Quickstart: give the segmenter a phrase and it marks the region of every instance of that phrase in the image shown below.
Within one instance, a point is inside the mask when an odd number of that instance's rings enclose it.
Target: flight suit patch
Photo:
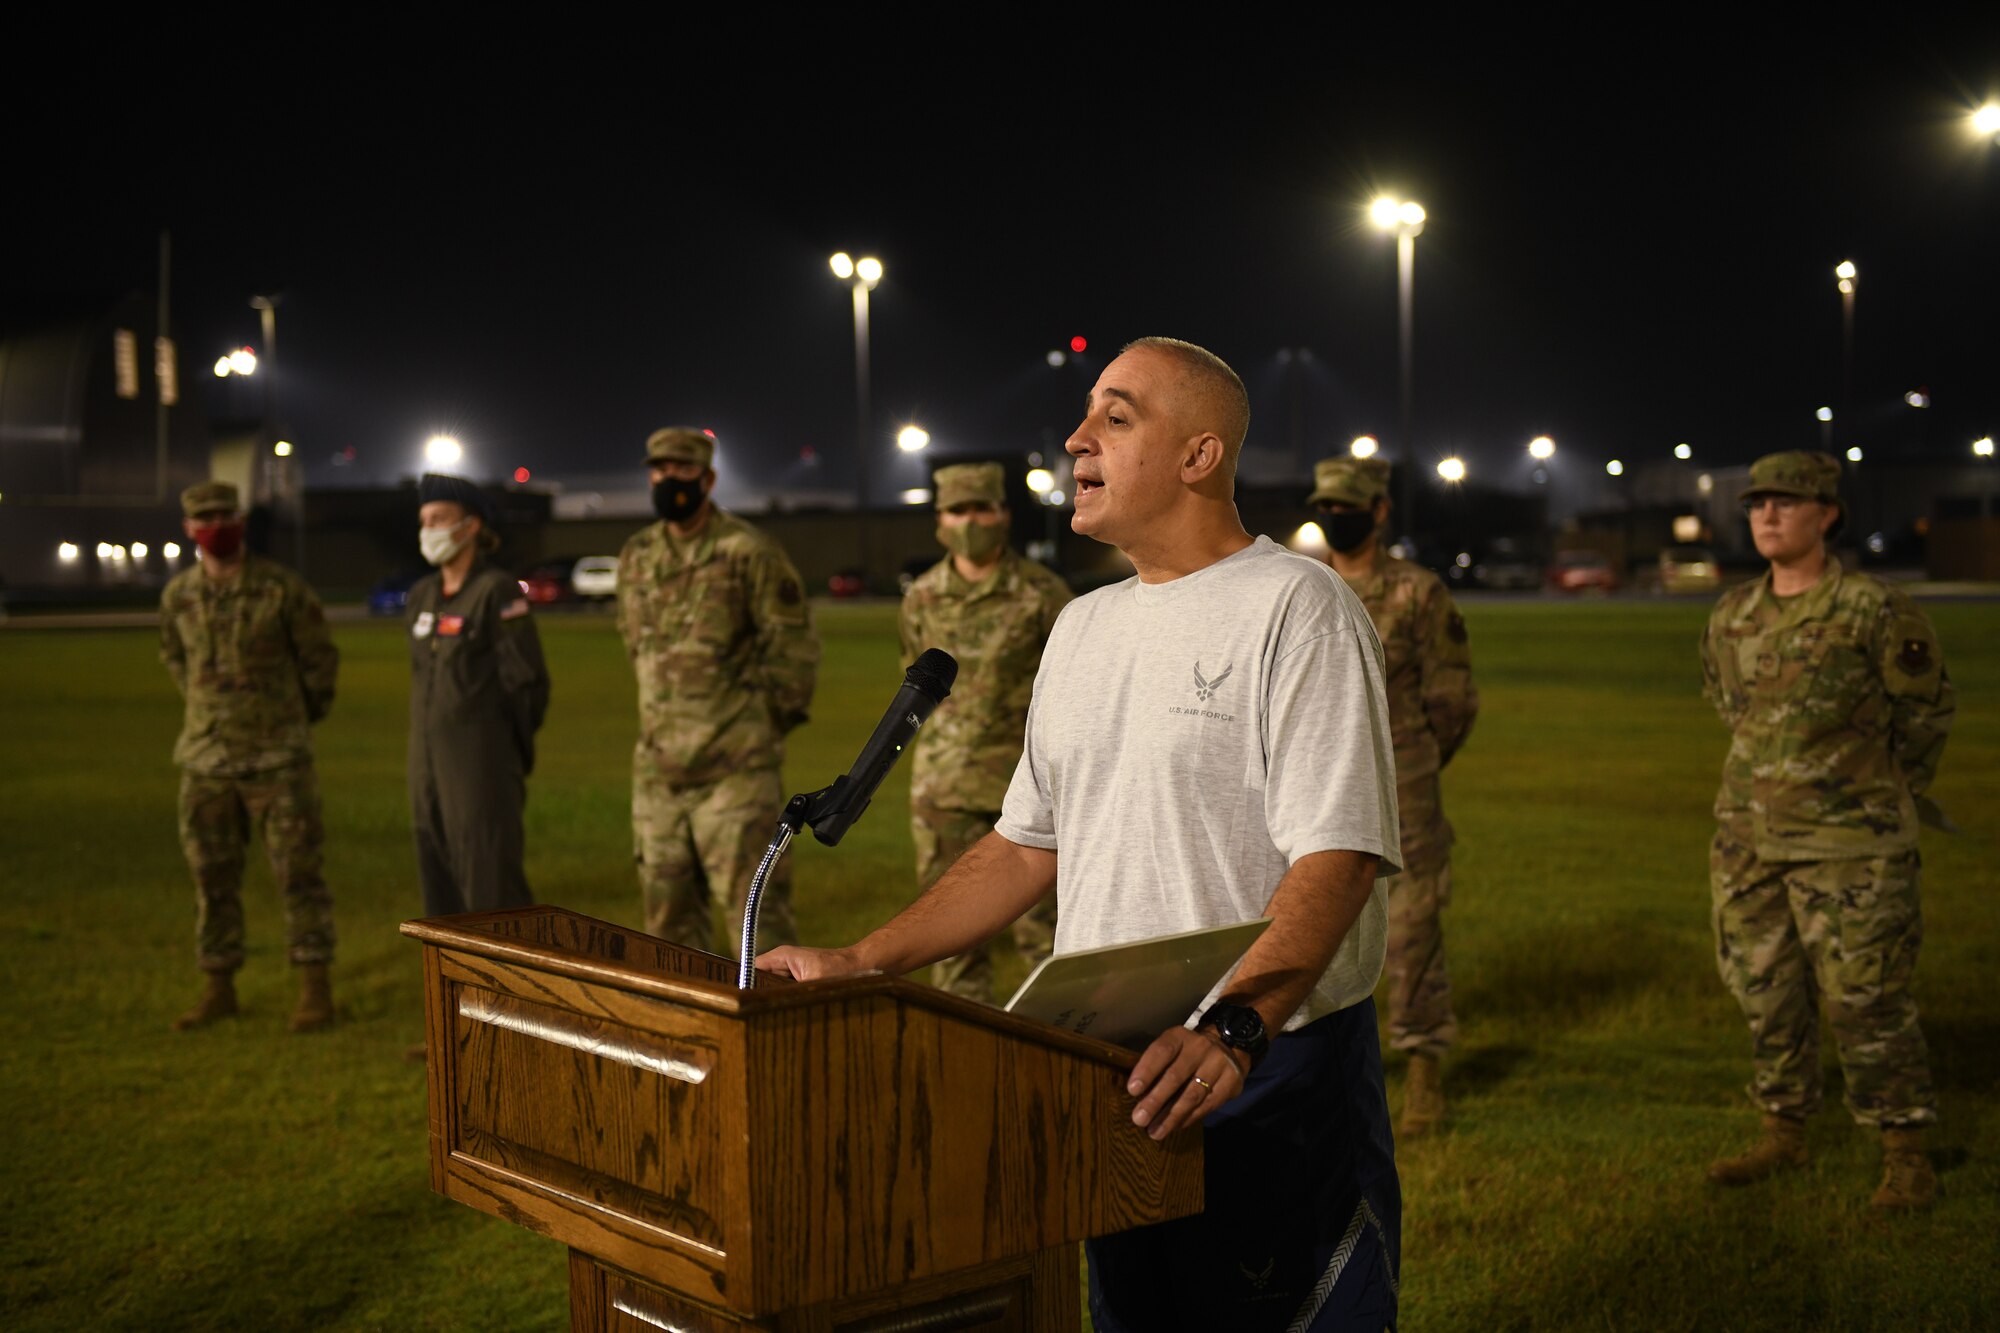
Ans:
[[[422,611],[416,618],[412,626],[412,635],[420,639],[431,635],[434,625],[434,614],[430,611]]]
[[[464,625],[464,617],[460,615],[452,615],[448,614],[439,616],[437,620],[437,633],[442,636],[459,636],[463,633]]]

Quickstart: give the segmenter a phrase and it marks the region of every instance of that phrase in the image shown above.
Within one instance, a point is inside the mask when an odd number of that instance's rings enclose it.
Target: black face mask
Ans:
[[[1351,552],[1365,544],[1375,530],[1375,518],[1372,510],[1353,510],[1324,513],[1319,521],[1332,549],[1343,554]]]
[[[698,512],[705,498],[700,480],[685,480],[669,477],[653,483],[651,494],[653,506],[659,517],[670,523],[684,523]]]

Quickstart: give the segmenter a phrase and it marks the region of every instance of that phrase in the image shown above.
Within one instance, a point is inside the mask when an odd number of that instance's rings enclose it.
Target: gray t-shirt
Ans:
[[[1259,537],[1251,546],[1188,576],[1151,586],[1135,578],[1077,599],[1061,613],[1044,652],[1027,721],[1025,744],[996,830],[1016,844],[1058,851],[1058,954],[1256,918],[1294,860],[1329,849],[1377,854],[1383,878],[1398,869],[1399,839],[1394,760],[1380,644],[1364,606],[1330,568]],[[1383,966],[1387,899],[1379,877],[1369,901],[1288,1029],[1355,1003],[1371,994]]]

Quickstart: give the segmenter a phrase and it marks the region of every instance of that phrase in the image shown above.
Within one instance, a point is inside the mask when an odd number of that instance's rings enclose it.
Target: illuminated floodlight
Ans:
[[[1456,457],[1449,457],[1438,462],[1436,470],[1439,476],[1444,480],[1451,483],[1461,482],[1466,476],[1466,467],[1463,461]]]
[[[232,353],[226,358],[232,373],[246,376],[254,373],[259,360],[251,348],[243,347]]]
[[[112,546],[108,543],[100,542],[96,545],[95,552],[100,561],[111,558]]]
[[[149,548],[147,544],[142,542],[133,542],[129,549],[131,554],[134,558],[143,559],[149,554]]]
[[[1397,219],[1404,227],[1417,227],[1424,223],[1427,215],[1422,206],[1412,201],[1405,201],[1397,211]]]
[[[73,562],[78,559],[80,552],[76,544],[69,542],[63,542],[58,545],[57,555],[59,560],[63,562]]]
[[[427,462],[437,466],[449,466],[457,463],[463,455],[463,448],[457,439],[449,435],[439,434],[429,438],[424,445],[424,454]]]
[[[1376,226],[1385,230],[1393,228],[1397,225],[1401,205],[1399,201],[1387,196],[1381,196],[1374,200],[1370,207],[1370,218]]]
[[[1852,279],[1842,278],[1837,285],[1838,289],[1843,295],[1853,294],[1855,290],[1855,284]]]
[[[1842,284],[1850,284],[1856,279],[1858,272],[1855,264],[1851,261],[1843,261],[1836,266],[1834,271],[1837,278]],[[1842,285],[1842,291],[1852,290],[1851,286]]]
[[[1028,471],[1025,480],[1030,490],[1038,494],[1045,494],[1054,488],[1054,475],[1049,469],[1038,467]]]
[[[1830,422],[1833,418],[1833,413],[1831,407],[1823,406],[1816,410],[1815,417],[1822,422]]]
[[[2000,135],[2000,103],[1988,102],[1972,113],[1971,122],[1975,132],[1981,135]]]
[[[1319,555],[1323,555],[1331,548],[1319,523],[1308,521],[1298,528],[1287,543],[1288,548],[1298,552]]]
[[[293,446],[289,440],[279,440],[273,444],[273,453],[278,457],[289,457],[293,452]]]
[[[872,257],[864,257],[855,264],[855,275],[871,288],[880,282],[884,273],[884,268],[880,260]]]
[[[1930,397],[1924,390],[1911,390],[1904,395],[1904,401],[1909,407],[1922,409],[1930,407],[1931,401]]]
[[[1350,452],[1353,457],[1365,459],[1376,455],[1379,450],[1378,440],[1371,436],[1363,435],[1355,439],[1350,446]]]
[[[1696,487],[1699,493],[1705,495],[1712,493],[1714,486],[1714,481],[1711,474],[1704,473],[1697,477]]]
[[[226,378],[232,371],[229,356],[222,356],[214,364],[213,370],[216,378]]]
[[[897,435],[897,448],[906,453],[921,452],[929,443],[931,438],[928,432],[916,425],[907,425]]]
[[[1554,441],[1548,436],[1539,436],[1530,441],[1528,448],[1529,455],[1538,460],[1546,460],[1552,457],[1555,451]]]
[[[929,503],[933,497],[933,492],[927,488],[912,488],[901,491],[899,497],[902,503],[913,506]]]
[[[1621,460],[1615,458],[1608,461],[1605,467],[1607,474],[1614,477],[1621,476],[1624,471],[1624,466]]]
[[[1675,445],[1674,456],[1678,459],[1685,461],[1691,459],[1692,454],[1691,447],[1685,443]]]
[[[1852,446],[1846,450],[1846,457],[1848,461],[1858,463],[1862,461],[1863,457],[1863,451],[1861,447],[1857,446]]]
[[[830,257],[829,262],[831,270],[837,278],[843,281],[850,279],[854,273],[854,263],[850,256],[844,252],[837,252]]]
[[[178,559],[181,554],[181,548],[178,543],[169,542],[163,545],[161,552],[164,558],[171,560]]]
[[[1994,456],[1995,446],[1992,437],[1985,437],[1973,442],[1972,451],[1977,457],[1989,458]]]

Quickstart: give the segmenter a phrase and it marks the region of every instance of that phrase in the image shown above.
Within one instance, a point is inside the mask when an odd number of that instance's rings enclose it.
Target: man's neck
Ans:
[[[1821,580],[1829,563],[1829,557],[1825,545],[1821,542],[1809,554],[1790,561],[1773,560],[1770,567],[1771,587],[1774,594],[1781,597],[1790,596],[1807,591]]]
[[[702,505],[691,518],[682,523],[666,522],[666,528],[676,538],[684,541],[699,536],[706,526],[712,509],[711,503],[705,500]]]
[[[1362,545],[1348,552],[1330,550],[1330,562],[1337,573],[1348,579],[1360,579],[1373,572],[1379,549],[1379,538],[1372,534]]]
[[[447,597],[453,596],[459,591],[478,555],[476,545],[469,544],[440,568],[443,595]]]
[[[1132,545],[1120,548],[1133,565],[1142,583],[1153,584],[1168,582],[1198,571],[1248,547],[1253,541],[1232,501],[1205,505],[1189,514],[1184,510],[1153,526],[1153,530]]]
[[[220,559],[205,551],[201,552],[200,561],[204,576],[209,580],[215,582],[225,582],[235,578],[244,567],[247,553],[240,548],[235,555],[227,560]]]
[[[954,570],[968,583],[977,584],[982,582],[993,574],[998,568],[1005,553],[1004,550],[995,554],[992,559],[983,565],[975,564],[966,556],[955,553],[951,557]]]

